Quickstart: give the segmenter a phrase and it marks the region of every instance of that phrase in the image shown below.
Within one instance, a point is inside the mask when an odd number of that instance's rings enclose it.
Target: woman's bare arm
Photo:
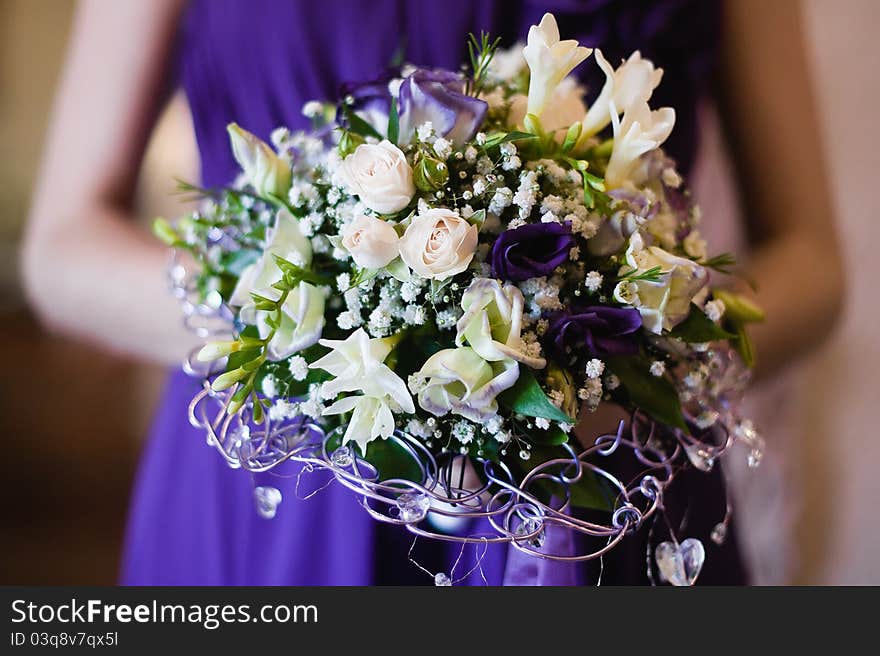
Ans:
[[[36,189],[23,252],[23,269],[27,292],[38,314],[50,328],[98,341],[120,351],[166,362],[178,361],[196,340],[182,328],[179,307],[168,292],[163,273],[167,263],[167,250],[134,224],[131,209],[138,170],[145,146],[167,91],[167,71],[181,5],[180,0],[116,0],[112,2],[85,0],[79,7],[67,59],[53,113],[43,162]]]
[[[759,375],[767,373],[807,351],[826,337],[841,311],[844,284],[842,265],[816,107],[811,88],[803,36],[799,3],[794,0],[733,0],[726,3],[724,46],[722,52],[722,93],[726,127],[736,161],[751,237],[755,247],[747,272],[759,285],[757,299],[767,312],[767,322],[755,325],[751,331],[757,346]]]

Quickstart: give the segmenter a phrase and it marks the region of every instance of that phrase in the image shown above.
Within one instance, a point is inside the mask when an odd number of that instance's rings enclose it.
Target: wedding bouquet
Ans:
[[[460,72],[404,66],[368,83],[347,85],[338,104],[310,102],[303,109],[315,128],[307,133],[276,128],[269,145],[232,122],[228,136],[242,174],[226,189],[185,188],[204,197],[202,208],[174,224],[158,219],[154,229],[169,245],[193,254],[200,267],[185,288],[192,305],[225,319],[230,338],[210,341],[188,365],[207,380],[198,400],[219,399],[218,416],[198,419],[232,464],[260,471],[308,448],[308,458],[343,474],[344,482],[363,478],[396,501],[391,520],[414,525],[436,506],[425,495],[439,486],[473,512],[499,485],[507,490],[494,508],[517,508],[527,529],[516,532],[508,520],[499,531],[534,538],[541,530],[535,522],[560,521],[573,505],[633,511],[625,483],[603,495],[598,465],[586,464],[624,442],[643,455],[653,448],[652,467],[665,468],[679,455],[700,469],[710,469],[716,455],[740,437],[760,459],[760,439],[734,405],[753,359],[745,327],[763,314],[745,298],[710,285],[710,269],[728,275],[735,260],[728,254],[710,255],[699,228],[701,216],[662,146],[674,127],[675,110],[648,106],[663,73],[637,52],[615,68],[601,53],[560,38],[555,18],[549,14],[529,31],[527,45],[503,51],[486,35],[469,38],[470,61]],[[630,415],[627,430],[595,441],[575,436],[575,426],[604,404],[616,404]],[[483,486],[476,491],[454,486],[433,469],[454,458],[470,460]],[[587,109],[583,90],[570,73],[591,56],[605,74],[605,85]],[[615,514],[614,525],[625,530],[641,522],[647,512]],[[654,505],[664,483],[640,488]],[[562,464],[567,473],[548,474],[549,466]],[[533,507],[527,517],[521,512],[524,499]]]

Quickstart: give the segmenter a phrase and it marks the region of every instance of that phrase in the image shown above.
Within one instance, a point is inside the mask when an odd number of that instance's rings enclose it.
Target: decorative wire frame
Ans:
[[[233,416],[225,412],[236,387],[217,392],[210,385],[217,368],[197,361],[194,351],[182,366],[189,375],[202,379],[202,387],[189,404],[189,422],[206,433],[207,443],[215,448],[231,468],[242,469],[254,474],[268,472],[288,461],[302,464],[300,473],[323,470],[362,499],[361,504],[374,520],[402,526],[415,536],[453,542],[477,544],[506,543],[526,554],[555,561],[576,562],[597,559],[615,548],[626,536],[651,520],[664,519],[674,542],[679,543],[663,511],[663,494],[682,467],[691,465],[706,472],[739,438],[752,448],[755,459],[760,459],[760,439],[748,423],[739,421],[732,408],[726,408],[727,420],[717,422],[698,437],[657,424],[640,411],[633,412],[629,422],[620,421],[616,433],[599,435],[591,446],[578,453],[569,444],[561,445],[567,455],[540,463],[518,478],[505,463],[446,450],[439,459],[422,441],[399,430],[388,438],[410,457],[419,474],[418,481],[399,478],[380,480],[378,469],[347,445],[337,446],[340,429],[326,433],[318,423],[304,416],[274,422],[266,412],[261,424],[254,422],[250,400]],[[233,313],[226,305],[200,302],[185,267],[175,258],[172,262],[170,279],[176,296],[183,302],[187,325],[203,337],[230,332]],[[570,487],[587,474],[602,480],[614,493],[613,506],[600,521],[579,518],[572,512]],[[601,466],[602,460],[622,449],[628,449],[642,468],[641,475],[627,482]],[[547,529],[571,531],[591,539],[579,541],[582,547],[576,554],[567,549],[555,551],[546,536]],[[487,533],[460,535],[431,528],[455,519],[486,519]],[[721,544],[731,514],[729,502],[726,514],[711,538]],[[559,494],[548,501],[537,486],[551,482]],[[649,553],[647,570],[653,582]],[[274,505],[264,517],[274,516]],[[685,408],[686,418],[696,420]]]

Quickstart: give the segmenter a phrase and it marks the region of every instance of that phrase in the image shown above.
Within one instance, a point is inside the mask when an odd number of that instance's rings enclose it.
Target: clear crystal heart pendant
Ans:
[[[703,545],[698,539],[688,538],[680,543],[669,541],[664,542],[658,545],[655,551],[655,558],[660,574],[661,579],[675,586],[692,586],[696,580],[702,568],[705,558],[705,551]]]

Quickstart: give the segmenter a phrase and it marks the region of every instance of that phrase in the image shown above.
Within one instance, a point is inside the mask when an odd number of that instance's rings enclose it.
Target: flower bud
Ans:
[[[765,318],[765,313],[757,304],[745,296],[721,289],[714,289],[711,294],[714,298],[723,302],[725,307],[725,316],[730,320],[736,323],[741,323],[762,322]]]
[[[221,391],[230,387],[249,374],[242,368],[238,368],[224,373],[220,375],[213,381],[211,386],[214,391]]]
[[[197,353],[197,360],[204,362],[209,362],[219,359],[239,350],[241,345],[238,341],[217,341],[208,343]]]
[[[227,128],[234,157],[241,167],[249,182],[254,188],[258,195],[265,197],[272,196],[282,198],[286,195],[291,185],[291,167],[273,151],[267,144],[251,133],[243,129],[234,123],[230,123]]]
[[[360,135],[354,133],[349,130],[341,130],[341,135],[337,146],[339,154],[343,159],[354,152],[357,147],[365,142],[364,138]]]
[[[441,160],[430,157],[422,157],[415,167],[413,174],[414,183],[418,189],[427,192],[433,191],[443,187],[447,182],[449,178],[449,173],[447,165]]]

